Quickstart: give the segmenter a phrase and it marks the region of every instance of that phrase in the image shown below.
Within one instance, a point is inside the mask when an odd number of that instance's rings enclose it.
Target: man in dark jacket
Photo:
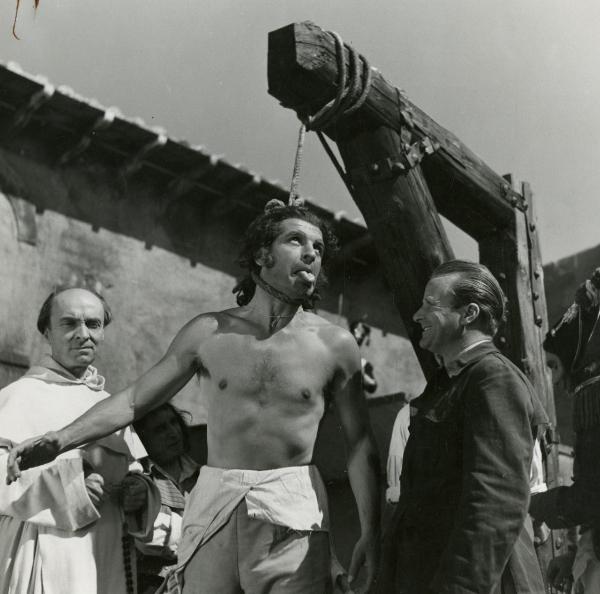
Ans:
[[[546,422],[546,416],[530,384],[521,371],[494,347],[492,340],[504,316],[504,296],[496,280],[484,265],[456,260],[444,264],[435,270],[425,289],[423,303],[413,318],[422,328],[421,346],[435,354],[442,367],[419,398],[411,403],[410,435],[405,452],[401,480],[401,495],[392,525],[385,537],[380,592],[403,594],[533,593],[543,594],[544,588],[531,537],[525,526],[529,497],[530,468],[537,425]]]
[[[598,457],[600,450],[600,268],[577,289],[574,302],[557,325],[549,332],[543,347],[558,357],[566,374],[567,383],[573,399],[573,427],[576,434],[574,465],[574,480],[571,486],[560,486],[532,497],[530,512],[533,517],[557,529],[580,526],[580,539],[577,547],[569,546],[569,550],[559,557],[549,569],[549,576],[553,584],[561,591],[569,591],[573,577],[576,591],[592,594],[600,591],[600,465]]]

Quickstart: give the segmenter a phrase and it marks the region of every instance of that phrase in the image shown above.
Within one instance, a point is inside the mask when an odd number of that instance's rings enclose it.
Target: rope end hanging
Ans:
[[[346,175],[329,147],[320,131],[333,124],[341,117],[350,115],[360,108],[365,102],[372,84],[372,75],[371,68],[365,57],[359,54],[349,46],[345,46],[341,38],[336,32],[329,32],[335,43],[338,76],[336,96],[313,115],[303,119],[300,127],[288,202],[288,205],[301,205],[304,201],[298,197],[298,188],[304,141],[307,130],[315,130],[319,134],[319,138],[326,151],[349,190],[350,186]],[[345,47],[349,50],[350,77],[348,77],[348,68],[345,61]],[[361,79],[361,63],[362,65],[362,82]]]
[[[288,202],[288,206],[302,205],[304,201],[298,197],[298,189],[301,163],[302,159],[303,149],[306,132],[306,125],[302,122],[298,134],[298,139],[292,177]]]

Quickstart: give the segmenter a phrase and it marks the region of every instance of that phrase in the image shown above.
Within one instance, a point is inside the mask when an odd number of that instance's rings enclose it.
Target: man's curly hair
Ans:
[[[240,266],[248,271],[247,275],[238,282],[233,291],[236,295],[236,302],[241,306],[249,303],[255,292],[256,286],[251,276],[251,272],[259,276],[261,267],[256,263],[256,258],[261,248],[269,248],[280,233],[281,223],[288,219],[298,219],[308,222],[321,230],[325,248],[323,258],[323,266],[324,268],[338,248],[338,241],[330,225],[315,214],[311,212],[303,205],[284,205],[280,200],[271,200],[265,207],[264,212],[254,219],[248,227],[242,240],[238,261]],[[318,278],[315,291],[309,300],[314,308],[314,301],[319,299],[319,288],[326,284],[326,276],[322,270]]]

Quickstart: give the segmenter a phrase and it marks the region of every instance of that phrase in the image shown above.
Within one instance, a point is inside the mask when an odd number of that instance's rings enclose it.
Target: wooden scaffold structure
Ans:
[[[440,218],[441,214],[478,242],[480,261],[489,268],[499,281],[509,301],[508,320],[496,338],[497,346],[526,373],[540,397],[554,427],[556,419],[551,379],[541,344],[548,329],[542,267],[532,192],[528,182],[516,187],[509,176],[499,176],[456,137],[406,98],[405,93],[392,84],[362,56],[333,33],[325,31],[311,22],[300,22],[269,33],[268,58],[268,90],[283,106],[294,110],[309,130],[316,130],[330,156],[335,159],[325,137],[335,142],[344,164],[335,163],[367,224],[397,307],[426,376],[430,376],[434,363],[431,356],[418,347],[418,333],[411,317],[420,305],[424,286],[436,266],[454,256]],[[547,452],[549,488],[557,483],[556,439],[550,436]]]

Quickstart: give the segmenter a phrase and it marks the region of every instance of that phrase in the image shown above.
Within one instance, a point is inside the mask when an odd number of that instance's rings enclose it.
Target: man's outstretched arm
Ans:
[[[191,378],[197,367],[197,352],[199,344],[210,330],[211,322],[201,318],[188,323],[178,334],[161,360],[129,387],[113,395],[98,403],[73,422],[62,429],[29,439],[11,449],[7,464],[7,484],[19,478],[21,470],[49,462],[61,453],[107,435],[125,426],[174,396]]]
[[[348,449],[348,473],[350,482],[356,501],[361,527],[361,536],[354,549],[349,570],[350,581],[356,577],[362,565],[366,566],[367,576],[363,591],[368,592],[374,580],[379,558],[380,506],[379,461],[377,451],[370,430],[367,405],[362,390],[360,355],[354,341],[350,337],[342,342],[339,360],[342,365],[342,369],[334,385],[334,396]]]

